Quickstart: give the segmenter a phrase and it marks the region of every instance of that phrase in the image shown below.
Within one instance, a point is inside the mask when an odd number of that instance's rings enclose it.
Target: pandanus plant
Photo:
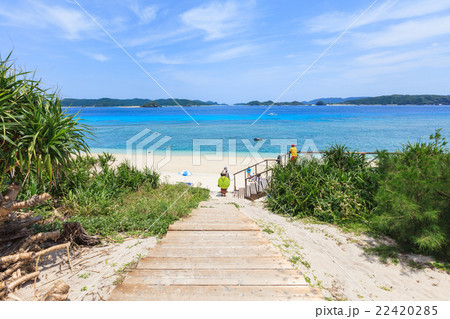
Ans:
[[[56,93],[51,93],[41,88],[41,81],[33,78],[28,78],[30,72],[17,71],[10,59],[11,54],[4,60],[0,59],[0,125],[1,129],[0,138],[0,180],[19,180],[23,183],[31,174],[36,174],[39,179],[48,178],[54,182],[63,174],[74,155],[78,155],[82,152],[90,152],[86,140],[91,133],[87,125],[80,123],[77,115],[70,115],[62,109],[61,102]]]

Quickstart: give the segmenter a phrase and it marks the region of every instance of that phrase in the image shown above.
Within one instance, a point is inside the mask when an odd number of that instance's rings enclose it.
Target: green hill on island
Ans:
[[[338,103],[341,104],[370,105],[386,105],[390,104],[399,105],[440,105],[438,104],[446,105],[450,105],[450,96],[440,95],[391,95],[385,96],[371,97],[345,101]]]
[[[262,102],[255,100],[256,101],[251,101],[247,103],[237,103],[233,105],[237,105],[259,105],[268,105],[266,106],[273,105],[281,106],[290,105],[303,105],[303,103],[298,101],[286,102],[280,102],[274,103],[274,102],[270,100],[263,102]]]
[[[397,95],[370,97],[359,97],[337,98],[321,98],[308,101],[299,102],[299,101],[273,103],[273,101],[269,101],[261,102],[256,100],[245,103],[238,103],[234,105],[260,106],[259,105],[265,106],[274,105],[278,106],[297,105],[315,105],[338,104],[368,105],[441,105],[450,105],[450,96],[444,95]]]
[[[113,99],[109,98],[91,99],[80,99],[66,98],[61,101],[62,106],[73,106],[96,107],[103,107],[126,106],[144,106],[148,107],[167,106],[176,106],[177,104],[171,99],[158,99],[154,100],[148,99],[141,99],[137,98],[131,99]],[[174,99],[182,106],[190,106],[213,105],[218,105],[218,102],[206,101],[206,102],[198,100],[180,99]]]

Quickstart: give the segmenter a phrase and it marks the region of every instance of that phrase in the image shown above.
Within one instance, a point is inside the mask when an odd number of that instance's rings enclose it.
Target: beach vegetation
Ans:
[[[373,228],[386,234],[397,240],[400,245],[406,249],[422,253],[435,255],[449,259],[450,255],[449,247],[450,233],[450,155],[445,147],[447,143],[438,129],[430,138],[429,142],[419,141],[415,143],[408,143],[404,145],[402,151],[395,154],[379,153],[379,161],[380,181],[378,191],[375,196],[376,206],[372,223]]]
[[[307,217],[311,216],[321,221],[345,224],[357,221],[362,222],[366,220],[374,204],[371,194],[376,187],[377,177],[374,169],[369,166],[360,155],[350,151],[346,146],[335,145],[326,151],[325,156],[321,159],[299,159],[297,163],[284,166],[278,166],[273,169],[272,182],[268,191],[270,195],[267,200],[267,204],[272,211],[279,213],[286,213],[291,216]]]
[[[62,222],[79,222],[89,234],[109,237],[114,240],[119,240],[125,235],[138,235],[142,236],[159,235],[166,233],[170,224],[181,217],[190,213],[191,209],[197,207],[199,202],[207,199],[210,195],[207,190],[182,184],[174,185],[160,184],[159,174],[149,169],[139,170],[125,162],[115,165],[115,158],[110,154],[104,153],[96,156],[77,157],[67,173],[67,178],[62,183],[62,187],[54,192],[58,196],[51,204],[42,206],[36,213],[43,215],[48,222],[37,226],[41,230],[49,230],[62,229]],[[28,183],[28,187],[23,192],[33,192],[41,186]]]
[[[78,156],[82,152],[88,152],[87,138],[91,135],[89,128],[85,125],[80,123],[77,116],[66,113],[61,106],[61,101],[57,93],[44,89],[40,80],[36,80],[32,73],[19,70],[11,59],[11,53],[4,60],[0,59],[0,175],[0,183],[7,181],[11,183],[16,182],[23,183],[31,177],[42,180],[49,179],[54,186],[62,179],[66,169],[70,166],[74,156]]]
[[[366,252],[379,255],[384,261],[388,259],[397,260],[397,251],[405,251],[430,255],[448,261],[450,257],[449,243],[450,237],[450,155],[446,147],[447,143],[440,130],[436,130],[428,142],[420,141],[403,145],[401,150],[395,153],[379,151],[375,159],[376,165],[372,165],[361,155],[342,145],[334,145],[327,149],[322,159],[300,159],[297,163],[274,167],[272,181],[268,191],[267,206],[276,213],[305,218],[309,217],[321,221],[337,224],[348,228],[366,231],[375,236],[387,235],[396,240],[399,247],[393,250],[391,246],[380,246]]]

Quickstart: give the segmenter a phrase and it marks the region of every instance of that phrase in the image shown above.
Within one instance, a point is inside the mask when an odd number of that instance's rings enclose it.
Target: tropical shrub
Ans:
[[[377,177],[375,172],[360,155],[350,151],[346,146],[335,145],[326,151],[323,159],[299,160],[296,165],[290,164],[284,167],[278,166],[274,168],[271,184],[268,191],[269,195],[267,203],[271,210],[278,213],[287,213],[294,216],[313,216],[322,221],[341,223],[365,220],[368,216],[373,207],[373,194],[377,186]]]
[[[443,257],[450,258],[449,248],[450,230],[450,155],[446,149],[446,142],[438,129],[435,134],[430,136],[430,142],[421,142],[404,144],[402,151],[396,154],[380,153],[378,157],[381,177],[380,184],[376,197],[377,208],[373,224],[374,228],[393,237],[407,249]]]
[[[54,185],[60,179],[75,156],[90,150],[85,140],[90,133],[88,126],[79,123],[76,116],[67,114],[61,107],[61,102],[56,93],[51,93],[43,89],[40,81],[29,77],[29,72],[17,71],[14,63],[10,61],[11,54],[4,60],[0,59],[0,183],[5,180],[9,182],[17,181],[23,183],[31,177],[42,180],[49,179]]]

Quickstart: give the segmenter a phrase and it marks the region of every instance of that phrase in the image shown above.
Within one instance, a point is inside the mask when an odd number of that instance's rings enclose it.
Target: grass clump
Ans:
[[[141,171],[124,162],[113,168],[115,158],[110,154],[104,153],[96,157],[90,156],[80,157],[75,160],[71,170],[67,172],[67,179],[61,182],[62,188],[53,192],[58,196],[51,206],[45,206],[36,212],[54,221],[39,226],[38,230],[44,230],[61,229],[63,221],[80,222],[89,234],[106,236],[114,240],[120,240],[123,235],[138,235],[142,236],[159,235],[166,233],[170,224],[181,217],[186,215],[202,201],[209,197],[209,191],[202,189],[181,184],[175,185],[159,184],[159,174],[148,169]],[[30,183],[25,193],[32,192],[38,187],[43,186]],[[63,218],[54,219],[54,209],[64,214]]]

